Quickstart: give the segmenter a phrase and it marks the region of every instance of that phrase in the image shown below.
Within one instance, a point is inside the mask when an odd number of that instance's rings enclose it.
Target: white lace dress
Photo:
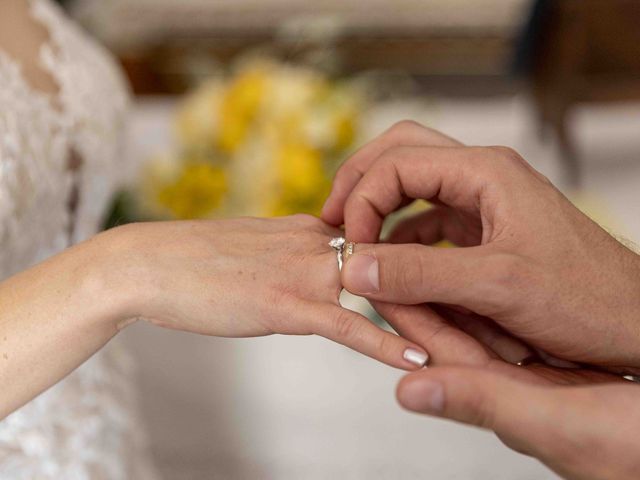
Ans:
[[[127,89],[119,72],[107,54],[66,18],[58,6],[47,0],[31,0],[25,7],[29,20],[47,32],[47,38],[39,47],[39,58],[34,61],[57,85],[54,93],[38,90],[25,76],[20,59],[6,52],[0,41],[0,280],[24,269],[95,233],[103,219],[108,202],[126,169],[122,146],[124,122],[128,101]],[[135,394],[132,381],[131,362],[118,344],[116,339],[69,376],[0,423],[0,478],[16,480],[63,479],[152,479],[152,471],[143,443],[144,436],[135,411]]]

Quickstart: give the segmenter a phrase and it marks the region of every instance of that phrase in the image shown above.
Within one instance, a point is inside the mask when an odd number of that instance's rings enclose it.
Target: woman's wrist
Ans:
[[[76,271],[76,280],[78,287],[78,296],[81,302],[88,302],[86,306],[90,317],[107,328],[111,328],[116,332],[136,319],[140,314],[137,306],[140,300],[139,285],[143,282],[134,273],[135,257],[130,246],[130,233],[136,226],[126,226],[115,228],[101,233],[73,248],[77,250],[75,261],[81,263]]]
[[[20,406],[68,374],[107,343],[118,331],[118,327],[126,317],[124,290],[116,285],[110,271],[113,257],[109,245],[109,236],[99,235],[48,259],[0,283],[0,309],[2,316],[0,323],[1,354],[0,383],[3,387],[3,394],[0,400],[0,419]]]

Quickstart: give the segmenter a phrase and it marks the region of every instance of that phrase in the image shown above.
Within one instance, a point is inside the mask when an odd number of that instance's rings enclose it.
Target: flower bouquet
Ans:
[[[354,145],[360,129],[360,120],[366,101],[365,88],[355,79],[335,79],[315,68],[287,63],[273,58],[249,57],[237,61],[226,75],[209,79],[185,97],[178,109],[175,120],[177,143],[175,150],[149,160],[142,169],[142,176],[130,195],[133,215],[137,219],[181,219],[212,218],[220,216],[277,216],[298,213],[318,214],[330,188],[332,178],[340,162]]]

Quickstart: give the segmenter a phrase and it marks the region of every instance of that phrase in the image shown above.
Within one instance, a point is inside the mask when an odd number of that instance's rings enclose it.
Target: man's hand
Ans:
[[[449,138],[411,122],[399,124],[355,154],[338,172],[332,193],[325,206],[322,219],[333,224],[345,223],[347,239],[359,242],[342,271],[343,284],[349,291],[379,302],[410,305],[433,303],[447,306],[447,322],[496,347],[494,351],[507,360],[516,360],[517,350],[530,347],[569,361],[601,365],[621,371],[636,372],[640,370],[640,258],[580,212],[547,180],[515,152],[505,147],[465,147]],[[400,224],[388,240],[404,245],[376,244],[384,217],[414,199],[430,200],[436,207]],[[463,248],[445,249],[430,246],[444,238]],[[439,334],[426,346],[435,364],[442,363],[433,350]]]
[[[539,382],[533,382],[527,377],[534,370],[505,365],[500,369],[461,367],[436,367],[407,375],[399,384],[397,394],[400,403],[409,410],[454,420],[493,430],[504,443],[515,450],[537,458],[564,477],[574,479],[605,479],[628,480],[637,479],[640,474],[640,385],[627,383],[581,385],[573,386],[559,385],[538,375]],[[565,370],[571,379],[563,377],[561,371],[555,371],[555,382],[570,384],[578,378],[579,372]],[[582,371],[584,381],[591,374]]]
[[[505,361],[496,352],[515,348],[502,337],[483,334],[478,339],[457,327],[464,314],[439,306],[411,306],[387,304],[378,302],[376,308],[402,336],[428,348],[437,365],[405,376],[398,386],[397,394],[399,402],[407,409],[474,425],[493,430],[504,443],[517,451],[536,457],[560,474],[574,479],[635,479],[640,469],[640,444],[637,433],[640,429],[640,387],[610,373],[582,368],[556,368],[539,363],[517,366]]]

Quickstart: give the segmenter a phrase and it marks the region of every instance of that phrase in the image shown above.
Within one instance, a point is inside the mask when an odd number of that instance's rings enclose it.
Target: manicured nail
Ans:
[[[369,294],[379,292],[379,273],[378,262],[376,258],[370,255],[364,254],[356,254],[351,256],[346,264],[346,277],[345,282],[351,292],[357,294]]]
[[[409,410],[419,412],[430,414],[438,414],[442,412],[444,408],[444,391],[442,385],[438,382],[430,380],[422,379],[420,380],[415,380],[402,388],[399,397],[400,403]]]
[[[412,348],[407,348],[403,354],[403,358],[407,361],[419,367],[423,367],[427,363],[428,357],[428,353]]]

